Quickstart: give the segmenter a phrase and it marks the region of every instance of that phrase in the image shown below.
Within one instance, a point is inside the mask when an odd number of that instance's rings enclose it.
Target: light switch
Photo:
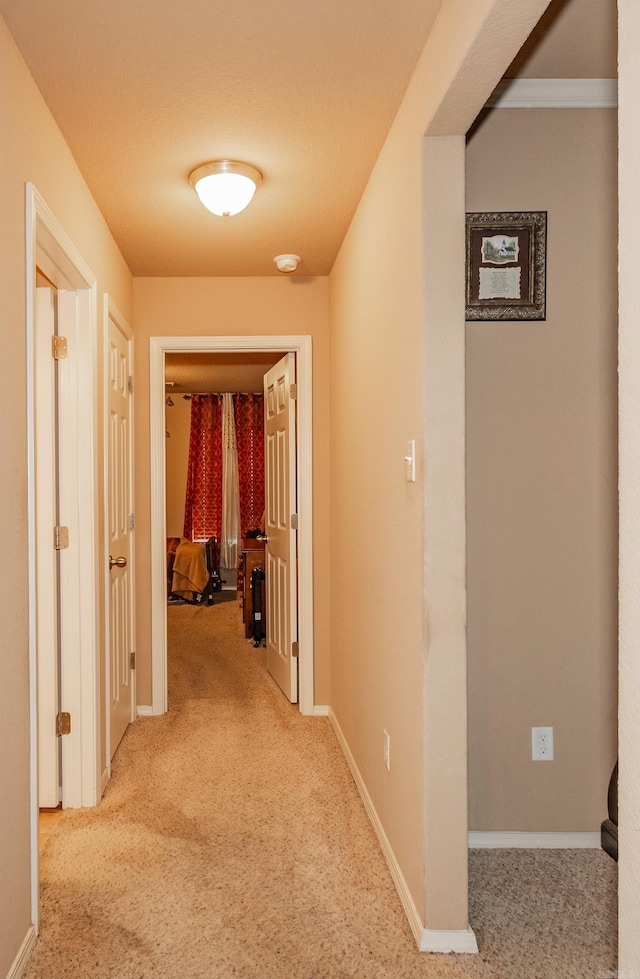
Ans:
[[[405,456],[406,474],[406,480],[410,482],[416,482],[415,451],[415,440],[409,440],[407,443],[407,451]]]

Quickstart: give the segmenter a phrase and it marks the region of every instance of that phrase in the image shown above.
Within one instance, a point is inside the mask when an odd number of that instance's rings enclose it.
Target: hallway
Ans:
[[[169,609],[170,711],[165,717],[141,718],[130,728],[114,760],[112,778],[98,810],[65,810],[45,848],[41,866],[42,934],[25,973],[26,979],[113,977],[120,979],[221,979],[236,975],[245,979],[408,979],[427,977],[595,976],[599,969],[615,969],[615,866],[599,851],[484,851],[472,853],[472,924],[479,937],[480,956],[425,955],[418,952],[376,840],[327,719],[304,717],[288,704],[263,667],[264,653],[244,639],[236,601],[225,601],[210,607],[179,606]]]

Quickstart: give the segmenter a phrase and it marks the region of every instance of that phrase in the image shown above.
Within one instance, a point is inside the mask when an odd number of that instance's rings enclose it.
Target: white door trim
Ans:
[[[55,733],[55,719],[58,708],[59,679],[57,586],[58,572],[56,554],[53,548],[39,548],[36,566],[36,618],[38,745],[38,806],[57,807],[60,801],[60,745]],[[56,332],[56,317],[57,291],[48,283],[37,286],[34,316],[34,382],[38,395],[34,408],[34,469],[40,474],[36,488],[36,537],[49,533],[56,522],[56,502],[58,486],[54,477],[57,463],[56,453],[57,404],[55,372],[51,357],[51,338]]]
[[[105,294],[103,300],[103,425],[104,437],[103,451],[104,469],[103,492],[104,496],[103,519],[103,537],[105,544],[104,606],[105,610],[105,689],[103,700],[106,729],[106,756],[101,761],[101,796],[111,775],[111,664],[110,625],[109,606],[111,593],[109,575],[106,571],[107,552],[109,537],[109,489],[108,485],[109,473],[108,441],[107,436],[109,421],[108,376],[109,354],[109,319],[113,320],[117,327],[126,338],[130,347],[130,369],[133,376],[134,350],[134,333],[110,295]],[[135,650],[135,537],[133,537],[129,558],[130,649]],[[132,390],[129,407],[130,441],[129,476],[129,492],[130,506],[134,506],[135,473],[134,428],[134,394]],[[133,669],[130,674],[131,692],[131,722],[136,719],[136,673]]]
[[[298,414],[297,459],[298,465],[298,511],[299,663],[299,708],[302,714],[314,715],[313,553],[312,494],[312,342],[310,336],[239,336],[233,337],[150,337],[150,434],[151,456],[151,580],[152,604],[152,714],[163,714],[167,709],[166,559],[166,518],[164,385],[165,352],[294,352],[297,356]]]
[[[65,709],[72,713],[72,733],[62,739],[62,753],[64,805],[75,807],[95,805],[99,797],[99,672],[97,530],[97,437],[96,278],[33,185],[26,183],[26,325],[27,371],[29,615],[31,840],[32,860],[32,921],[38,927],[38,863],[36,585],[35,571],[38,545],[51,546],[51,541],[38,542],[35,531],[35,491],[36,481],[34,445],[35,426],[34,341],[35,270],[37,264],[57,288],[76,292],[76,315],[72,318],[70,342],[76,354],[70,357],[64,416],[73,418],[73,435],[64,464],[70,469],[61,504],[73,546],[66,555],[68,570],[65,580],[74,582],[74,593],[63,593],[61,611],[69,625],[69,640],[62,654],[61,675]]]

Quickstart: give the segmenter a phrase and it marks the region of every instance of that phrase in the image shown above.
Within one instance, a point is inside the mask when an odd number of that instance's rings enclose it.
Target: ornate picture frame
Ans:
[[[528,211],[524,212],[479,212],[466,214],[466,321],[510,320],[546,320],[546,243],[547,211]]]

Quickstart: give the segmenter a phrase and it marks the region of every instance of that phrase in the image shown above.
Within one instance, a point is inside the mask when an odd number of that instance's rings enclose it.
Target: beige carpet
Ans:
[[[42,932],[24,976],[30,979],[113,977],[120,979],[181,979],[242,977],[248,979],[412,979],[416,977],[489,977],[515,979],[596,977],[598,971],[615,969],[615,865],[601,851],[476,851],[471,854],[471,918],[482,949],[479,956],[444,956],[418,953],[387,869],[327,719],[303,717],[287,703],[264,670],[264,653],[243,638],[236,602],[209,607],[181,606],[169,609],[171,711],[163,718],[143,718],[130,728],[115,758],[111,782],[98,810],[64,811],[44,850],[41,868]]]

